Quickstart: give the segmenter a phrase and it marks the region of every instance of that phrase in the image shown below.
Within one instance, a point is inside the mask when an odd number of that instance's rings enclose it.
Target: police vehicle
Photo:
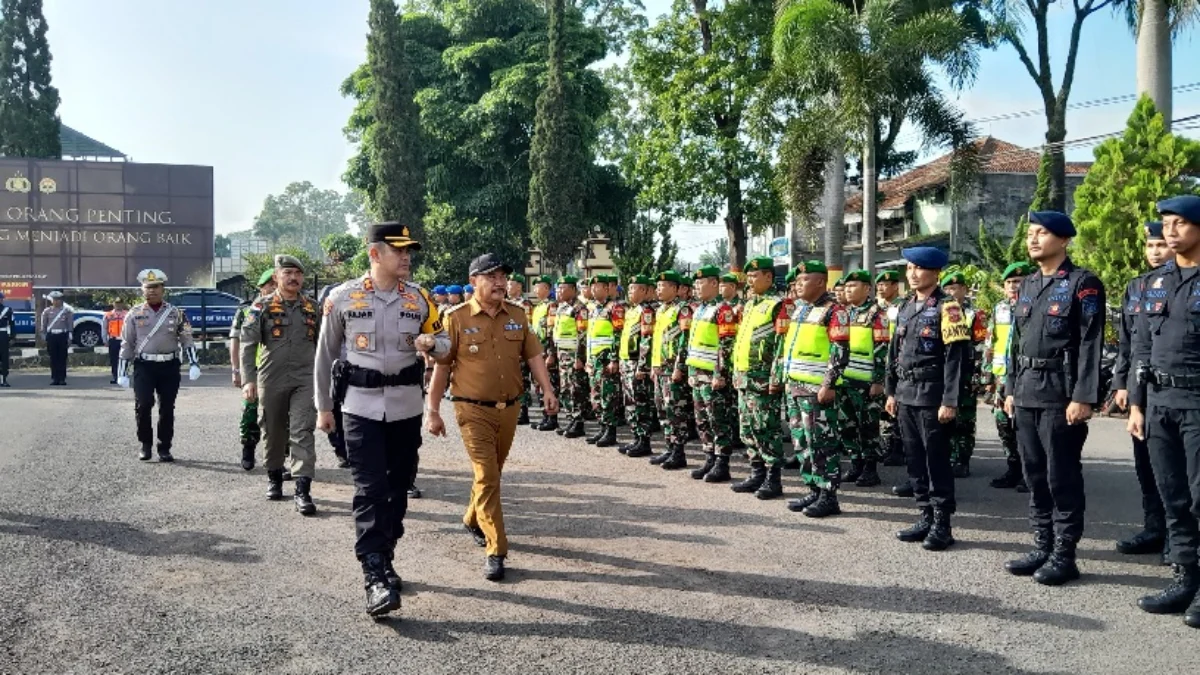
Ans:
[[[195,290],[171,291],[166,300],[174,306],[183,309],[196,334],[227,334],[232,327],[238,308],[244,301],[232,294],[217,291],[197,289]]]
[[[104,312],[100,311],[82,310],[71,307],[74,317],[72,340],[74,345],[90,349],[104,344]],[[24,342],[33,343],[36,339],[36,313],[31,299],[6,299],[5,304],[13,309],[14,329],[14,342]]]

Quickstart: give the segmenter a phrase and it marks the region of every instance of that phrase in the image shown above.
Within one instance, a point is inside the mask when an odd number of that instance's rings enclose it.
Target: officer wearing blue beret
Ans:
[[[464,302],[463,294],[464,290],[462,286],[455,284],[447,287],[448,304],[452,307]]]
[[[1129,391],[1131,408],[1128,424],[1131,434],[1146,440],[1169,531],[1169,560],[1174,566],[1174,580],[1163,592],[1141,598],[1138,606],[1150,613],[1183,613],[1187,626],[1200,629],[1200,567],[1196,550],[1200,539],[1200,412],[1200,339],[1195,328],[1200,311],[1200,273],[1200,197],[1188,195],[1167,199],[1158,203],[1165,240],[1175,256],[1147,277],[1133,337],[1131,359],[1139,372]]]
[[[444,285],[437,285],[432,289],[432,293],[435,304],[441,306],[447,302],[447,287]]]
[[[1026,243],[1028,254],[1040,270],[1027,276],[1019,289],[1009,349],[1010,372],[1004,383],[1006,412],[1013,418],[1024,472],[1030,491],[1030,514],[1035,549],[1022,558],[1008,562],[1005,569],[1016,576],[1033,576],[1038,583],[1055,586],[1079,578],[1075,549],[1083,533],[1085,505],[1081,452],[1088,433],[1087,423],[1100,399],[1100,369],[1104,335],[1106,297],[1102,282],[1092,272],[1074,265],[1066,250],[1076,230],[1069,216],[1057,211],[1031,212]]]

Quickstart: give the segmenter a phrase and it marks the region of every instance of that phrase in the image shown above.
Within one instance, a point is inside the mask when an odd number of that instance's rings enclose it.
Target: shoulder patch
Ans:
[[[448,315],[459,310],[467,305],[467,303],[461,303],[456,305],[452,306],[445,310],[444,315],[448,316]]]

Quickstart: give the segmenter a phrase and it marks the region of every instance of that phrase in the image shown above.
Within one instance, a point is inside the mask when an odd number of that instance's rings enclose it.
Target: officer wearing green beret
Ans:
[[[895,269],[880,271],[875,278],[876,301],[884,315],[890,337],[894,332],[899,309],[905,297],[900,293],[901,272]],[[905,460],[902,443],[899,436],[899,428],[893,416],[883,409],[880,416],[880,434],[884,455],[883,466],[905,466]]]
[[[744,307],[744,302],[741,294],[743,282],[743,276],[736,272],[730,272],[720,276],[720,295],[734,310],[735,321],[740,325]],[[734,385],[721,390],[725,393],[727,404],[735,418],[732,425],[732,442],[734,450],[744,450],[745,446],[741,439],[740,428],[736,413],[739,409],[739,391]]]
[[[258,423],[258,400],[244,400],[242,404],[242,413],[239,424],[240,439],[242,447],[241,467],[248,472],[255,467],[255,457],[257,445],[261,438],[261,430]],[[238,307],[230,333],[230,347],[229,352],[231,361],[233,386],[240,390],[242,386],[241,371],[241,332],[252,303],[247,301]],[[262,272],[255,287],[259,298],[272,294],[276,287],[273,268],[268,268]]]
[[[532,312],[534,307],[524,295],[526,279],[523,275],[514,273],[509,275],[506,287],[506,298],[509,302],[522,308],[528,317]],[[529,408],[533,389],[531,376],[527,363],[522,361],[521,366],[523,389],[520,399],[521,407],[517,423],[519,425],[530,425]]]
[[[628,303],[625,310],[618,352],[620,361],[623,398],[627,419],[632,429],[633,441],[618,448],[621,453],[631,457],[643,457],[651,454],[650,436],[655,414],[651,359],[655,318],[655,311],[649,299],[652,282],[647,275],[635,275],[628,280]]]
[[[1032,271],[1032,266],[1026,262],[1015,262],[1006,267],[1002,274],[1005,296],[994,308],[987,325],[987,335],[981,365],[984,383],[991,403],[999,437],[1006,454],[1006,470],[1003,475],[991,481],[990,486],[997,488],[1016,488],[1018,492],[1029,492],[1025,482],[1012,418],[1006,413],[1000,395],[1008,370],[1008,357],[1014,312],[1022,282]]]
[[[589,386],[586,370],[587,360],[587,346],[585,338],[588,325],[587,308],[577,296],[577,278],[567,274],[559,280],[557,293],[558,305],[555,311],[551,328],[556,353],[555,358],[558,367],[561,392],[560,400],[562,411],[566,418],[566,425],[557,431],[566,438],[577,438],[585,435],[584,420],[584,408],[588,406]]]
[[[835,300],[839,305],[845,306],[845,287],[846,277],[841,275],[835,282],[833,286],[833,292]]]
[[[551,386],[556,397],[562,402],[560,376],[556,361],[556,352],[552,333],[555,319],[557,303],[550,299],[550,291],[554,284],[554,279],[547,274],[533,279],[533,288],[536,299],[530,316],[533,327],[545,355]],[[532,428],[541,431],[559,430],[557,415],[543,414],[543,419]]]
[[[971,349],[967,351],[971,359],[968,365],[970,376],[963,379],[958,410],[951,434],[951,460],[956,479],[970,476],[969,464],[976,443],[976,414],[978,402],[975,389],[979,347],[985,343],[987,335],[987,313],[976,309],[967,297],[968,288],[965,274],[955,271],[943,275],[941,282],[944,291],[957,300],[961,306],[971,333]]]
[[[679,298],[690,307],[693,318],[699,306],[694,293],[694,275],[683,275],[679,290]],[[687,412],[688,428],[687,441],[699,440],[697,421],[694,412],[694,406],[689,405]],[[693,400],[692,390],[685,377],[685,385],[689,401]]]
[[[753,492],[761,499],[781,497],[783,457],[781,404],[783,387],[778,384],[772,385],[771,377],[780,344],[788,328],[792,303],[776,291],[773,258],[757,257],[748,261],[745,269],[750,292],[738,327],[733,350],[734,383],[738,393],[738,417],[752,467],[750,477],[731,487],[736,492],[746,493]]]
[[[870,274],[865,270],[856,270],[844,276],[844,291],[849,321],[849,362],[844,373],[844,383],[839,390],[843,445],[851,464],[841,479],[845,482],[854,482],[861,487],[871,487],[879,485],[881,481],[877,471],[877,462],[882,459],[883,449],[879,432],[880,416],[885,400],[883,387],[889,339],[885,314],[871,296],[872,285]]]
[[[693,406],[691,395],[686,386],[686,362],[690,328],[693,315],[691,307],[677,295],[684,281],[681,275],[672,269],[658,273],[656,285],[660,305],[657,311],[652,339],[651,358],[652,373],[657,387],[656,397],[659,408],[659,416],[667,445],[666,451],[650,459],[650,463],[671,470],[686,467],[686,457],[683,449],[688,439],[689,412]]]
[[[628,310],[628,304],[621,296],[621,287],[619,283],[619,276],[612,274],[603,276],[608,285],[610,301],[615,309],[619,308],[623,316]],[[618,369],[618,385],[616,389],[614,406],[617,427],[627,426],[626,413],[625,392],[619,381],[620,373]]]
[[[699,306],[692,320],[686,363],[688,367],[688,382],[692,389],[694,413],[703,450],[706,456],[706,462],[691,474],[693,479],[705,479],[710,472],[716,474],[711,482],[721,482],[729,479],[728,466],[732,450],[732,416],[724,390],[732,387],[732,350],[737,327],[734,310],[719,294],[720,269],[715,266],[702,266],[694,274]]]
[[[587,438],[587,442],[598,447],[609,447],[616,444],[616,418],[617,392],[620,386],[616,338],[623,330],[624,309],[608,296],[609,285],[607,275],[594,275],[591,280],[590,287],[594,305],[588,317],[587,336],[587,370],[590,380],[591,405],[597,416],[599,427],[595,434]]]

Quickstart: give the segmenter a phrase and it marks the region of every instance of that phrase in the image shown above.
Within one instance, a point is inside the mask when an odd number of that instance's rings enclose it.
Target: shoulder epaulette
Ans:
[[[452,306],[443,313],[448,316],[450,314],[462,308],[468,304],[465,302]]]

